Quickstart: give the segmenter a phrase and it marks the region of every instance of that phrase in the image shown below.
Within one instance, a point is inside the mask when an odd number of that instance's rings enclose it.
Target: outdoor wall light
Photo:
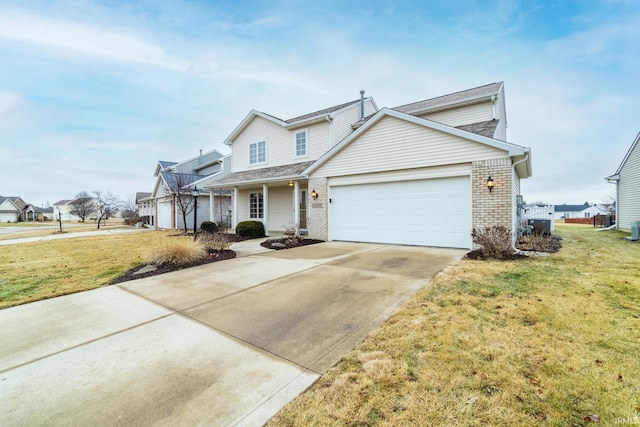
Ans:
[[[494,181],[491,176],[489,176],[486,182],[486,185],[490,192],[491,192],[495,184],[494,185]]]
[[[294,186],[294,182],[291,180],[289,180],[288,185],[289,187],[293,187]]]
[[[314,201],[315,200],[318,198],[318,191],[317,193],[315,189],[313,189],[311,193],[311,195]]]

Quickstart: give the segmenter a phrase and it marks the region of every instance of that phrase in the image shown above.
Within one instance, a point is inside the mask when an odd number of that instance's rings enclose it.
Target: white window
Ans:
[[[259,142],[250,144],[249,151],[249,163],[253,165],[253,164],[266,163],[266,141],[261,141]]]
[[[250,219],[259,219],[263,218],[263,193],[250,193],[249,205]]]
[[[305,131],[295,132],[295,144],[296,156],[300,157],[301,156],[306,156],[307,154],[307,132]]]

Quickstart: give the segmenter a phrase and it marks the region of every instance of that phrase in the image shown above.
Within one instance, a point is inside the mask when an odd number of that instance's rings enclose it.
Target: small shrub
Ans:
[[[302,238],[301,236],[299,224],[295,224],[291,223],[287,228],[286,226],[284,233],[288,241],[294,244],[297,244]]]
[[[229,237],[223,227],[220,232],[205,232],[198,235],[197,239],[197,243],[206,249],[206,251],[210,253],[212,252],[221,251],[229,249],[230,243]]]
[[[124,225],[133,226],[142,221],[140,217],[136,215],[137,216],[133,216],[125,218],[124,219],[123,221]]]
[[[478,252],[481,252],[484,258],[509,259],[514,255],[515,251],[512,245],[512,235],[510,230],[503,226],[494,226],[479,230],[473,229],[471,234],[474,242],[482,247]]]
[[[250,220],[251,221],[243,221],[238,223],[236,227],[236,234],[244,237],[255,238],[265,237],[265,231],[263,222]]]
[[[200,232],[203,233],[216,233],[218,230],[218,225],[215,223],[211,221],[205,221],[201,223]]]
[[[533,234],[531,235],[523,236],[518,239],[516,243],[516,247],[521,250],[551,253],[557,252],[562,246],[559,238],[552,236],[546,236],[539,234]]]
[[[199,245],[190,240],[182,239],[174,239],[153,249],[151,253],[147,255],[146,260],[147,264],[153,264],[158,266],[166,264],[183,265],[193,262],[205,257],[207,253],[205,248],[201,245]]]

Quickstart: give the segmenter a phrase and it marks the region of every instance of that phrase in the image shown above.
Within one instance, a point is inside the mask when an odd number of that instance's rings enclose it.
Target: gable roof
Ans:
[[[422,126],[431,129],[440,131],[506,151],[510,156],[522,161],[517,167],[520,178],[526,178],[531,176],[531,160],[529,148],[520,146],[488,137],[459,128],[453,127],[436,122],[400,112],[394,109],[383,108],[379,111],[369,120],[335,146],[328,151],[308,168],[302,173],[306,175],[314,171],[334,156],[350,143],[356,139],[385,117],[392,117]]]
[[[161,172],[160,175],[162,179],[170,191],[180,185],[180,188],[184,188],[205,177],[206,176],[199,175],[180,173]]]
[[[360,103],[360,99],[352,101],[327,108],[285,120],[276,117],[260,111],[253,109],[249,113],[224,141],[225,145],[231,145],[233,141],[249,124],[255,117],[260,117],[284,128],[289,129],[305,125],[324,120],[331,117],[336,113]],[[365,102],[370,101],[377,110],[375,102],[371,96],[363,99]]]
[[[499,120],[493,120],[481,122],[465,125],[456,126],[456,128],[487,137],[492,138],[495,134]]]
[[[626,163],[628,159],[636,147],[639,143],[640,139],[640,131],[631,145],[615,173],[616,174],[610,175],[612,176],[605,177],[605,180],[612,180],[614,181],[619,179],[619,175],[622,169]]]
[[[462,105],[468,105],[489,100],[493,97],[498,96],[504,85],[503,81],[486,85],[433,98],[399,106],[393,108],[393,110],[412,115],[458,107]]]

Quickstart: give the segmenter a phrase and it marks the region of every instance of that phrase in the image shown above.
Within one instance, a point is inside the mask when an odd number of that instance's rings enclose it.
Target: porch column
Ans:
[[[232,204],[233,202],[232,222],[231,226],[235,231],[235,228],[238,222],[238,187],[233,187],[233,199]]]
[[[214,190],[213,188],[209,188],[209,220],[213,222],[217,222],[215,221],[214,212]]]
[[[299,227],[300,223],[300,199],[299,201],[300,193],[299,183],[298,181],[294,181],[294,185],[293,189],[294,195],[293,199],[294,209],[294,215],[293,222],[296,229]]]
[[[262,188],[263,198],[263,222],[265,230],[265,235],[267,236],[269,235],[268,228],[268,214],[269,210],[268,195],[268,186],[267,184],[263,184]]]

